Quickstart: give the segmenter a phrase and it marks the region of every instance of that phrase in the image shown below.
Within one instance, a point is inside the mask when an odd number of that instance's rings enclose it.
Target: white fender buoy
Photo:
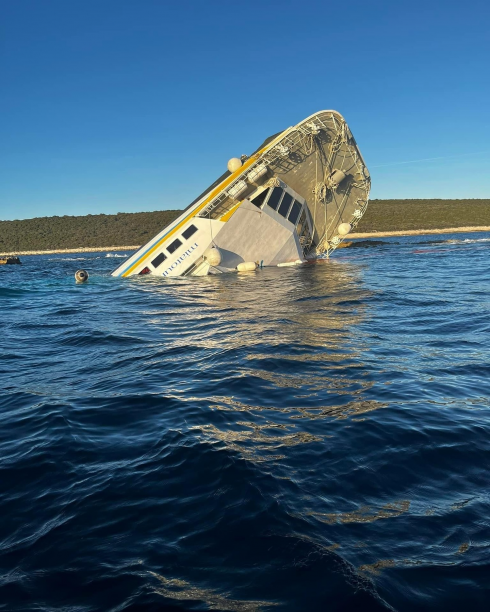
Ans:
[[[329,182],[331,187],[335,187],[337,186],[345,179],[346,175],[342,170],[336,169],[331,172],[331,173],[329,177]]]
[[[251,271],[255,271],[258,267],[257,263],[253,262],[243,262],[239,264],[238,264],[236,268],[239,272]]]
[[[222,256],[220,250],[216,246],[212,246],[206,250],[203,256],[204,260],[212,267],[219,266],[222,260]]]
[[[80,284],[84,283],[88,280],[89,276],[87,271],[86,271],[82,269],[76,271],[75,276],[76,282]]]
[[[300,259],[290,262],[286,262],[277,264],[277,267],[289,267],[304,264],[302,263],[306,263],[306,260],[301,260]]]
[[[343,236],[347,235],[351,230],[352,228],[350,224],[348,223],[341,223],[338,227],[338,233]]]
[[[238,158],[232,158],[228,161],[227,166],[228,170],[232,173],[239,169],[242,165],[242,161]]]

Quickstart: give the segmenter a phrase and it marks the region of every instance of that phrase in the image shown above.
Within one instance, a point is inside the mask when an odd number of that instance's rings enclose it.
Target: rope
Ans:
[[[210,226],[211,242],[212,246],[216,246],[214,240],[212,228],[212,222],[210,214],[209,216]]]
[[[317,195],[314,189],[315,201],[314,209],[313,222],[313,233],[314,235],[314,231],[316,222],[316,214],[318,198]],[[317,154],[315,157],[315,170],[316,180],[315,185],[317,185],[318,177],[318,151],[317,149]]]
[[[306,136],[305,143],[305,151],[307,156],[311,154],[313,151],[315,147],[315,138],[314,134],[310,133]]]
[[[317,182],[313,190],[314,193],[317,199],[321,201],[325,204],[326,203],[327,189],[327,185],[323,182]]]

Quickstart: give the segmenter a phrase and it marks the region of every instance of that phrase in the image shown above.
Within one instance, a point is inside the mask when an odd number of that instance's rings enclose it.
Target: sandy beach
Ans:
[[[348,235],[349,239],[402,236],[457,233],[476,232],[483,232],[490,231],[490,226],[469,226],[464,227],[437,229],[428,229],[382,232],[354,233]],[[79,248],[41,251],[16,251],[0,253],[0,256],[20,256],[39,255],[54,254],[73,253],[96,252],[125,251],[134,251],[140,247],[136,244],[131,246],[119,246],[101,247]]]
[[[384,232],[352,233],[347,236],[352,239],[361,238],[384,237],[400,236],[423,235],[457,233],[478,232],[483,232],[490,231],[490,226],[469,226],[465,227],[450,228],[438,229],[430,229],[410,230],[398,231]]]
[[[39,251],[16,251],[0,253],[0,256],[19,256],[36,255],[57,254],[101,252],[120,251],[133,251],[141,247],[138,246],[112,246],[110,247],[98,247],[80,248]]]

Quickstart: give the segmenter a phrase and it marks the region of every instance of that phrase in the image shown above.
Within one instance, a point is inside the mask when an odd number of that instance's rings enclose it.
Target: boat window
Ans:
[[[264,202],[269,192],[269,189],[264,189],[261,193],[254,197],[251,201],[253,204],[260,208]]]
[[[267,203],[272,209],[277,210],[283,191],[280,187],[274,187]]]
[[[167,259],[166,255],[164,253],[160,253],[155,259],[151,261],[151,265],[155,268],[157,268],[161,263]]]
[[[182,243],[179,239],[175,239],[167,248],[167,251],[171,254],[175,252],[182,244]]]
[[[292,206],[289,214],[288,219],[292,224],[296,224],[296,222],[298,218],[301,211],[301,204],[297,201],[295,201]]]
[[[187,229],[183,231],[182,235],[184,239],[187,239],[191,237],[197,230],[196,226],[192,225],[190,225]]]
[[[143,275],[150,274],[151,272],[150,268],[147,265],[146,267],[142,269],[139,273],[139,275]]]
[[[306,217],[304,209],[301,215],[297,227],[297,231],[298,235],[301,235],[306,224]]]
[[[286,217],[290,207],[293,197],[288,193],[286,191],[282,200],[278,211],[281,216]]]

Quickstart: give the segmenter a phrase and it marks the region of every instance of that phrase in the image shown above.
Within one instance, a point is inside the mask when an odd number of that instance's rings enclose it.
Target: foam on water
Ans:
[[[433,236],[386,239],[377,248],[340,250],[332,260],[302,267],[262,270],[254,274],[182,279],[148,277],[110,278],[111,259],[104,254],[24,257],[22,266],[4,266],[0,271],[1,326],[0,471],[0,610],[279,610],[487,610],[488,601],[489,541],[490,361],[489,234],[443,236],[464,244],[437,249]],[[76,286],[72,275],[79,266],[89,271],[89,283]]]

